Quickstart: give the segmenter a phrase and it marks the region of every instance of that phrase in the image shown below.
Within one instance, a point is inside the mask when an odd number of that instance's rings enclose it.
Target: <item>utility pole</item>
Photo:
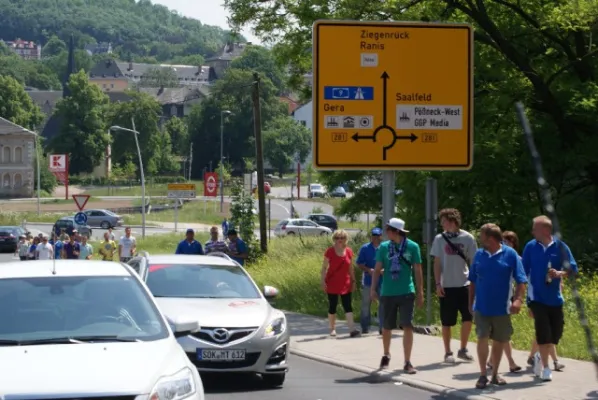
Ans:
[[[191,176],[193,157],[193,142],[191,142],[190,149],[189,162],[188,179],[190,182],[191,180]]]
[[[253,93],[254,128],[256,147],[256,161],[258,186],[257,190],[258,194],[260,233],[260,240],[261,250],[266,254],[268,245],[267,230],[266,212],[264,172],[264,162],[261,123],[260,94],[260,78],[258,73],[253,73],[254,78]]]

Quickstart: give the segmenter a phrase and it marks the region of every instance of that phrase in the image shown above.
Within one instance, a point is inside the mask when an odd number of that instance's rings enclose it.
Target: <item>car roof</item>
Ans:
[[[193,265],[197,264],[221,266],[236,266],[235,262],[224,257],[204,255],[193,255],[169,254],[167,255],[150,255],[147,259],[149,264],[184,264]]]
[[[60,277],[71,276],[83,277],[104,276],[131,276],[130,272],[124,265],[115,262],[94,260],[37,260],[24,263],[19,261],[15,262],[4,263],[0,269],[0,279],[21,278],[50,277],[55,276]],[[55,267],[56,274],[52,274]]]

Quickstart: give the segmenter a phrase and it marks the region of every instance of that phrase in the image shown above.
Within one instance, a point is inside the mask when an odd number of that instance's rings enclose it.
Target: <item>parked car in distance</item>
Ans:
[[[18,226],[0,226],[0,252],[5,251],[15,252],[17,248],[17,244],[19,240],[19,236],[26,235],[26,231],[22,227]]]
[[[345,189],[341,186],[338,186],[340,187],[336,187],[331,193],[330,191],[330,196],[333,197],[342,198],[346,198],[347,196]]]
[[[245,269],[225,254],[216,252],[205,256],[183,255],[151,255],[143,251],[140,256],[129,261],[129,265],[138,272],[155,298],[161,310],[168,319],[175,320],[183,316],[193,316],[201,327],[199,331],[178,339],[188,358],[200,372],[219,373],[254,373],[260,375],[267,386],[276,387],[283,385],[288,368],[288,354],[290,343],[290,335],[285,314],[268,303],[277,296],[278,290],[269,286],[259,288]]]
[[[85,236],[89,239],[92,235],[92,228],[88,225],[80,225],[75,223],[73,216],[61,218],[55,222],[52,230],[57,236],[61,234],[61,230],[64,229],[65,233],[71,236],[74,230],[76,229],[80,235]]]
[[[336,231],[338,228],[338,223],[337,219],[333,216],[328,214],[307,214],[304,218],[312,221],[321,226],[327,227],[333,231]]]
[[[271,192],[271,187],[270,183],[266,182],[264,184],[264,190],[266,194],[270,194]],[[254,187],[253,190],[254,195],[257,191],[257,187]]]
[[[286,236],[300,235],[305,236],[319,236],[328,235],[332,233],[331,229],[327,227],[318,225],[318,224],[308,219],[296,218],[291,219],[285,219],[280,221],[276,226],[274,230],[274,234],[279,237]]]
[[[200,327],[195,319],[184,316],[173,322],[164,317],[146,286],[131,268],[122,263],[91,260],[41,260],[24,263],[12,262],[2,264],[0,271],[0,321],[11,321],[0,325],[0,359],[11,361],[0,363],[1,389],[3,395],[16,399],[165,399],[205,400],[202,381],[197,371],[177,342],[177,338],[199,331]]]
[[[87,225],[94,227],[100,227],[104,229],[119,227],[124,225],[124,221],[122,217],[116,214],[109,210],[103,209],[93,209],[89,210],[85,210],[84,212],[88,217],[87,221]]]
[[[308,190],[308,197],[311,198],[317,197],[324,198],[326,195],[326,191],[323,185],[317,183],[313,183],[309,185]]]

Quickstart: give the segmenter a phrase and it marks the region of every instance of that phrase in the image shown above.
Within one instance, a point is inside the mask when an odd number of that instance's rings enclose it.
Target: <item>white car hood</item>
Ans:
[[[262,326],[266,321],[269,315],[271,308],[267,301],[261,298],[255,299],[196,299],[174,298],[156,298],[155,300],[163,314],[170,320],[181,318],[192,318],[198,321],[200,327],[233,327],[237,328]]]
[[[0,363],[0,396],[25,396],[66,394],[74,397],[112,394],[131,395],[148,394],[160,377],[178,372],[187,365],[186,356],[175,340],[169,339],[150,342],[128,343],[61,344],[28,346],[0,347],[0,359],[7,361]]]

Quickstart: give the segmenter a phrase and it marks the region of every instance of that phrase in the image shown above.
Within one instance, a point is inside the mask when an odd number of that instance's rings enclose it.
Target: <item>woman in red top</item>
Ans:
[[[352,263],[353,259],[353,251],[347,246],[348,234],[342,230],[338,230],[333,235],[333,246],[328,248],[325,253],[321,272],[322,288],[327,293],[329,302],[328,317],[330,328],[330,336],[336,336],[336,311],[338,304],[338,297],[340,296],[343,309],[344,309],[351,337],[359,336],[360,332],[355,328],[352,307],[352,291],[356,288],[356,284],[354,270]]]

